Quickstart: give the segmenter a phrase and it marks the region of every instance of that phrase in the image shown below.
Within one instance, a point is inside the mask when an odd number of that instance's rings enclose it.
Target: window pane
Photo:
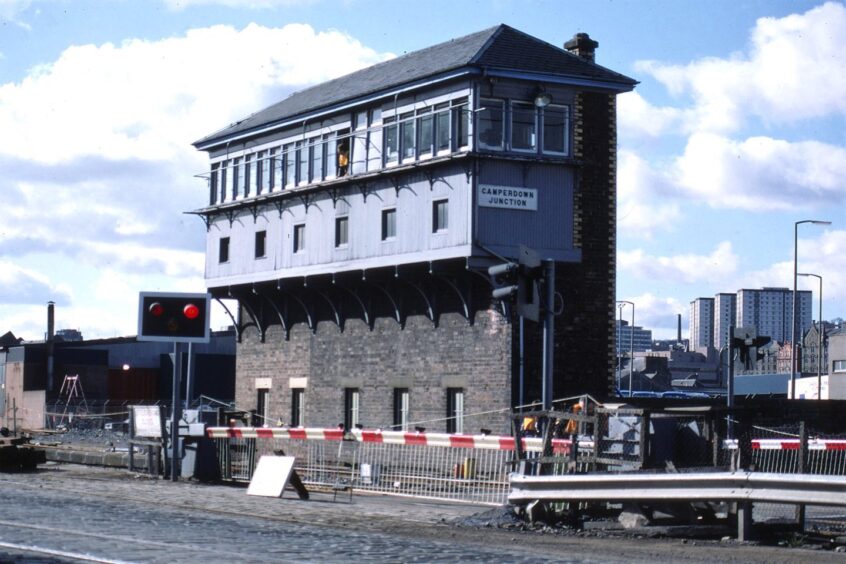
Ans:
[[[293,250],[295,254],[304,250],[305,250],[305,224],[294,225]]]
[[[284,152],[284,168],[286,177],[285,186],[294,186],[296,183],[296,154],[293,143],[284,146],[283,150]]]
[[[378,170],[382,165],[382,147],[383,133],[381,129],[382,124],[381,109],[376,109],[371,112],[370,121],[370,136],[368,146],[368,170]]]
[[[309,182],[309,153],[308,146],[303,144],[302,142],[297,142],[297,153],[299,166],[298,167],[298,184],[304,184]]]
[[[435,107],[436,117],[435,115],[436,137],[436,151],[448,150],[450,147],[450,113],[448,104],[439,104]]]
[[[248,197],[251,195],[252,167],[252,161],[253,155],[245,155],[244,172],[244,197]]]
[[[350,155],[348,131],[339,132],[339,138],[336,145],[337,157],[337,176],[341,177],[347,175],[349,171],[349,159]]]
[[[227,183],[229,175],[228,165],[228,161],[222,161],[220,168],[220,203],[224,202],[226,199],[227,187]]]
[[[545,152],[568,153],[568,108],[564,106],[547,106],[543,111],[543,149]]]
[[[432,149],[434,123],[433,116],[430,110],[425,110],[425,114],[418,118],[419,150],[420,155],[431,153]]]
[[[448,224],[448,200],[441,200],[433,202],[432,219],[432,229],[434,233],[447,230]]]
[[[209,202],[211,206],[217,203],[218,193],[218,185],[219,175],[218,171],[219,167],[219,164],[212,164],[210,177],[209,184]]]
[[[255,258],[261,258],[265,256],[266,252],[266,230],[257,231],[255,235]]]
[[[352,173],[355,174],[366,171],[367,159],[367,112],[358,112],[355,116],[355,133],[353,137],[352,150]]]
[[[395,430],[407,431],[409,419],[410,398],[408,389],[404,388],[394,388],[394,410],[393,425]]]
[[[222,237],[219,241],[219,262],[222,263],[228,262],[229,258],[229,247],[230,237]]]
[[[304,394],[305,390],[301,388],[292,388],[291,407],[291,426],[298,427],[303,427],[305,423],[304,418],[305,401]]]
[[[255,164],[255,171],[254,173],[255,177],[256,195],[261,195],[267,185],[264,175],[264,171],[266,168],[266,164],[264,160],[265,152],[261,151],[256,153]]]
[[[406,113],[401,116],[401,131],[402,157],[404,161],[411,160],[415,157],[415,125],[413,117],[413,113]]]
[[[513,150],[536,150],[536,137],[537,137],[535,116],[536,114],[533,104],[516,103],[512,103],[512,138],[511,145]]]
[[[504,101],[488,99],[481,99],[481,103],[482,109],[479,113],[479,131],[478,136],[479,144],[481,148],[502,150],[503,146],[504,110]]]
[[[470,115],[468,110],[468,106],[465,100],[453,110],[456,115],[454,121],[457,125],[456,142],[456,149],[470,145],[469,144],[469,119]]]
[[[392,162],[396,162],[398,158],[398,149],[399,145],[398,140],[398,128],[394,118],[387,118],[384,130],[385,140],[385,146],[384,150],[386,163]]]
[[[237,199],[239,195],[239,191],[242,186],[244,181],[243,176],[243,168],[240,163],[241,163],[241,158],[233,159],[233,183],[231,195],[233,200]]]
[[[312,149],[312,177],[314,181],[321,181],[323,178],[323,157],[324,145],[319,138],[313,140],[311,151]]]
[[[325,178],[331,178],[337,176],[337,140],[335,134],[330,134],[323,137],[326,154],[325,157]]]
[[[338,247],[344,246],[348,244],[348,217],[337,217],[335,224],[335,246]]]
[[[396,237],[396,209],[388,209],[382,211],[382,241]]]

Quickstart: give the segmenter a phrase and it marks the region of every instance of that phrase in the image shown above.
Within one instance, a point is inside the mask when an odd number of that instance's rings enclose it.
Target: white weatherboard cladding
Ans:
[[[260,209],[255,220],[251,211],[244,209],[235,216],[231,224],[228,217],[220,214],[211,224],[207,240],[206,273],[207,284],[211,287],[396,265],[400,264],[470,256],[470,223],[471,190],[462,166],[441,168],[432,185],[424,174],[416,173],[401,177],[400,191],[387,179],[370,182],[366,197],[356,188],[347,188],[343,197],[334,205],[329,193],[310,192],[314,198],[307,207],[300,197],[286,200],[281,215],[272,203]],[[446,232],[432,233],[432,202],[445,199],[449,202],[449,224]],[[382,210],[396,208],[396,238],[386,241],[381,240]],[[348,216],[349,241],[346,247],[335,248],[335,221],[338,216]],[[255,231],[267,229],[266,257],[258,259],[254,257]],[[293,253],[294,225],[305,224],[305,251]],[[217,261],[220,237],[230,237],[229,261],[223,264]]]

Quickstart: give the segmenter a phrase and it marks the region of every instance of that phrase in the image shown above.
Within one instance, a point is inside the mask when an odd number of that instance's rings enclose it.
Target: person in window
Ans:
[[[346,176],[349,162],[349,147],[347,141],[345,140],[338,143],[337,156],[338,177]]]

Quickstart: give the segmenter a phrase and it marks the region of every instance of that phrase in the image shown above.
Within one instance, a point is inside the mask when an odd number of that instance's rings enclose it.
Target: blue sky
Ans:
[[[197,291],[203,289],[203,222],[182,212],[201,207],[207,198],[204,182],[193,177],[207,168],[207,161],[189,143],[301,88],[391,57],[503,22],[558,46],[580,31],[600,41],[596,62],[640,80],[637,90],[618,99],[619,147],[618,298],[636,302],[636,321],[663,337],[675,335],[675,314],[683,313],[686,334],[688,303],[696,297],[751,287],[792,285],[793,222],[809,218],[833,221],[830,227],[802,225],[799,244],[800,270],[824,276],[824,317],[845,316],[846,222],[843,206],[846,187],[846,8],[841,2],[769,1],[445,1],[197,0],[177,1],[0,0],[0,171],[3,219],[0,223],[0,327],[30,340],[44,336],[47,300],[57,302],[57,328],[79,328],[87,338],[135,334],[138,291]],[[817,292],[816,279],[803,286]],[[226,322],[216,313],[214,328]]]

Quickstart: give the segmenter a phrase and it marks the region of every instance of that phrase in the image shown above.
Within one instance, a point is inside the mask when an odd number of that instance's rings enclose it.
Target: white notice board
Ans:
[[[133,435],[137,437],[162,438],[162,421],[160,411],[160,406],[132,406],[134,425],[134,431]]]
[[[295,457],[291,456],[271,456],[265,455],[260,458],[255,470],[247,491],[247,495],[273,497],[281,497],[282,493],[290,478],[294,465]]]

